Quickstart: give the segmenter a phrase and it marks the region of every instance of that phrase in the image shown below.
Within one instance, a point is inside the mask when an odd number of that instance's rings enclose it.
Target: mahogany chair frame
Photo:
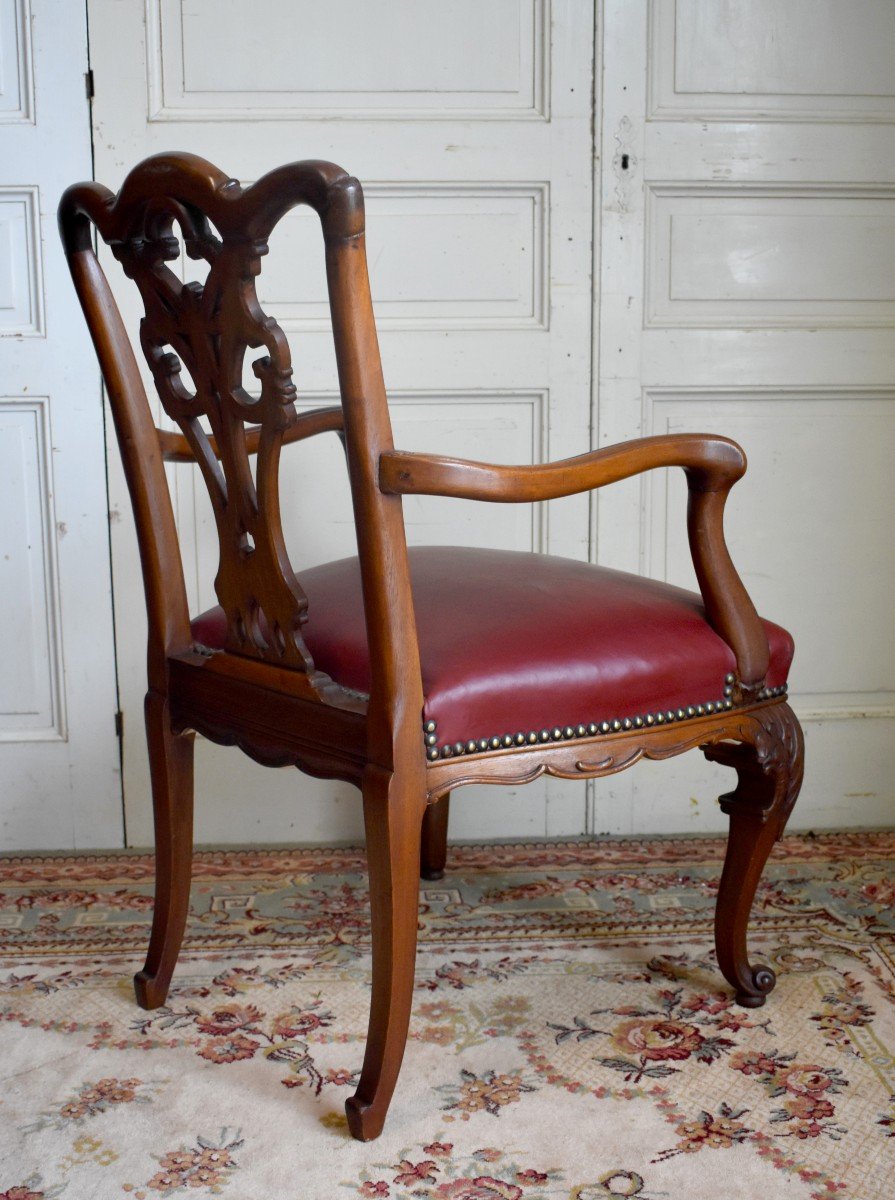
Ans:
[[[519,784],[543,774],[586,780],[619,772],[642,758],[665,759],[698,746],[708,758],[735,768],[739,783],[720,803],[730,817],[730,835],[717,902],[715,930],[719,967],[744,1006],[760,1006],[776,982],[771,969],[749,963],[746,926],[760,873],[796,799],[802,778],[803,736],[781,689],[766,687],[769,652],[764,628],[727,552],[722,525],[726,497],[747,466],[737,444],[713,435],[656,436],[540,466],[496,466],[394,450],[365,260],[363,194],[359,182],[332,164],[311,161],[285,165],[246,189],[195,155],[155,156],[134,168],[117,196],[96,183],[75,185],[62,198],[58,215],[67,258],[105,379],[136,521],[149,624],[145,710],[154,807],[157,873],[151,940],[145,965],[135,978],[136,999],[144,1009],[164,1005],[184,932],[191,875],[194,733],[243,750],[264,765],[293,765],[314,776],[351,781],[362,793],[371,895],[373,975],[369,1030],[360,1083],[345,1107],[352,1135],[365,1140],[379,1136],[403,1057],[412,1002],[420,877],[438,878],[445,865],[449,792],[466,783]],[[512,503],[550,500],[665,467],[682,467],[688,480],[688,538],[708,620],[736,656],[724,699],[685,713],[657,713],[596,726],[532,733],[439,751],[433,731],[421,728],[424,699],[400,497],[418,493]],[[281,446],[331,430],[344,440],[354,509],[372,682],[369,697],[350,691],[317,670],[300,633],[308,605],[288,561],[280,528],[277,471]],[[300,203],[316,209],[322,224],[341,405],[296,416],[288,343],[278,326],[259,307],[254,284],[270,232],[286,212]],[[226,647],[215,654],[194,643],[164,461],[199,462],[214,504],[222,552],[216,588],[227,617]],[[93,246],[93,224],[140,288],[146,308],[140,337],[165,409],[181,428],[180,435],[156,429],[130,340]],[[206,285],[183,285],[166,264],[180,253],[174,226],[180,226],[188,254],[210,264]],[[260,402],[241,390],[243,356],[253,346],[267,351],[253,366],[262,386]],[[181,360],[196,383],[194,394],[181,377]]]

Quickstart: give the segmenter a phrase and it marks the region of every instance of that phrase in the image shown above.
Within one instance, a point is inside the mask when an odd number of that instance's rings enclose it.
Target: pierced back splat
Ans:
[[[141,294],[145,310],[139,338],[165,412],[177,423],[193,450],[205,480],[216,520],[220,557],[214,588],[227,617],[226,650],[306,672],[313,672],[313,662],[299,630],[307,617],[307,600],[292,569],[283,539],[279,500],[278,462],[284,434],[296,415],[290,349],[281,327],[260,308],[255,285],[274,220],[262,220],[255,231],[206,211],[192,199],[185,199],[172,179],[169,195],[151,195],[142,206],[133,206],[125,237],[99,229]],[[206,283],[182,283],[168,264],[179,258],[178,227],[189,257],[209,264]],[[260,384],[260,397],[252,396],[242,385],[246,353],[260,349],[267,352],[253,358],[252,369]],[[260,442],[254,479],[246,444],[246,423],[260,427]],[[229,181],[208,199],[221,208],[220,192],[247,199],[250,194]],[[202,417],[216,440],[217,456],[210,444]],[[223,232],[216,237],[211,221]]]
[[[283,434],[296,413],[289,346],[279,325],[260,308],[254,284],[268,243],[260,239],[215,237],[202,211],[175,201],[156,203],[147,210],[143,235],[113,244],[113,251],[141,292],[145,308],[139,337],[163,406],[190,442],[205,479],[216,520],[221,557],[214,587],[227,617],[227,650],[308,671],[314,666],[299,631],[307,615],[307,601],[292,570],[283,539],[279,507],[278,466]],[[179,243],[172,230],[176,220],[191,258],[209,262],[206,284],[182,284],[167,263],[179,256]],[[260,399],[253,397],[241,386],[245,353],[261,347],[268,351],[252,365],[261,385]],[[262,427],[255,480],[252,475],[245,438],[246,422]],[[221,457],[218,462],[200,418],[206,417]],[[181,363],[187,368],[195,387],[194,393],[182,381]]]

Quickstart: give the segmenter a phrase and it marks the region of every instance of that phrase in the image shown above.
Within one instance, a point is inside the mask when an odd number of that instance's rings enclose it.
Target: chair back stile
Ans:
[[[279,168],[245,189],[199,157],[173,153],[147,160],[129,175],[117,196],[93,183],[69,189],[60,206],[60,224],[73,276],[105,378],[135,514],[149,618],[150,690],[165,691],[166,657],[189,650],[191,639],[182,563],[158,435],[128,335],[90,240],[92,223],[140,290],[145,310],[139,337],[164,409],[178,425],[203,474],[215,515],[220,553],[215,589],[227,619],[226,652],[321,679],[300,631],[308,616],[306,597],[292,569],[281,529],[278,462],[285,435],[296,418],[290,349],[282,329],[260,306],[255,287],[270,233],[285,213],[300,203],[314,207],[322,223],[345,436],[363,582],[372,682],[369,710],[370,758],[390,770],[400,742],[419,757],[422,688],[400,497],[383,495],[378,485],[379,455],[393,446],[366,266],[363,195],[359,183],[333,164],[306,161]],[[209,265],[205,284],[184,284],[168,264],[180,256],[179,232],[188,255]],[[243,388],[243,365],[249,351],[263,350],[251,365],[262,391],[256,398]],[[245,425],[253,423],[258,466],[252,474]]]
[[[370,759],[389,770],[402,751],[406,762],[423,764],[419,752],[423,703],[421,673],[401,498],[383,493],[379,481],[380,455],[394,447],[371,298],[364,241],[362,192],[354,180],[343,192],[344,202],[356,206],[355,225],[340,232],[327,230],[327,273],[360,562],[372,686],[368,709]]]
[[[108,394],[135,520],[147,609],[148,629],[147,653],[149,690],[164,694],[167,686],[167,656],[187,650],[191,642],[190,620],[181,557],[170,493],[152,415],[131,343],[107,279],[93,248],[90,213],[100,213],[112,203],[113,194],[97,183],[68,190],[60,207],[60,227],[72,277],[93,341]]]

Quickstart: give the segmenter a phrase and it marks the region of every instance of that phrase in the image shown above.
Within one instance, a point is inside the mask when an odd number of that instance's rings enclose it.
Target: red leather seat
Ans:
[[[588,726],[627,720],[638,723],[692,718],[700,705],[723,706],[728,674],[735,670],[734,654],[708,624],[700,596],[677,587],[577,561],[528,553],[454,547],[417,547],[409,551],[425,700],[424,721],[434,723],[435,746],[441,755],[486,748],[478,743],[535,733],[544,741],[583,733]],[[299,572],[310,605],[303,635],[317,667],[347,687],[368,693],[370,680],[358,560],[352,557]],[[767,688],[783,691],[793,653],[793,641],[785,629],[764,621],[772,653]],[[210,648],[223,647],[226,626],[223,610],[215,607],[191,623],[196,641]]]

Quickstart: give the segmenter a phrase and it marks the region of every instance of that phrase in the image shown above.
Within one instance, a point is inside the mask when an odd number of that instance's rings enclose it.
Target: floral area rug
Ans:
[[[720,1200],[761,1198],[891,1200],[895,1189],[895,833],[788,837],[773,851],[752,917],[752,951],[778,971],[779,985],[762,1010],[737,1008],[715,967],[710,926],[724,843],[702,839],[482,846],[453,848],[444,881],[422,885],[416,997],[404,1068],[383,1136],[366,1146],[350,1140],[342,1111],[362,1061],[369,997],[369,929],[364,856],[356,850],[199,853],[186,944],[167,1006],[149,1014],[136,1008],[129,979],[142,960],[151,912],[151,856],[16,857],[0,861],[0,1200],[147,1200],[224,1195],[233,1200],[336,1200],[340,1197],[439,1200]]]

